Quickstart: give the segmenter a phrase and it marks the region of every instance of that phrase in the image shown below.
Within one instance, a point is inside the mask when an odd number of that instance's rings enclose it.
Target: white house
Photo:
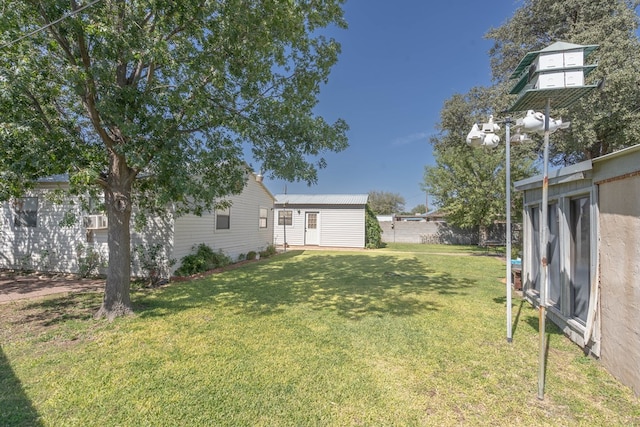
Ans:
[[[64,189],[69,185],[65,176],[55,176],[41,181],[36,188],[20,199],[4,203],[0,208],[0,268],[26,268],[40,271],[79,272],[80,258],[91,251],[106,260],[108,254],[106,217],[98,212],[87,212],[82,210],[77,200],[57,196],[55,190]],[[204,242],[215,251],[222,251],[233,259],[250,251],[260,251],[273,243],[273,196],[254,174],[249,174],[247,184],[241,194],[229,197],[232,204],[230,208],[221,211],[207,212],[200,216],[189,214],[177,217],[169,211],[165,216],[150,217],[147,225],[140,233],[131,226],[131,248],[141,245],[148,247],[158,245],[166,259],[176,259],[173,269],[179,267],[181,258],[191,253],[194,246]],[[81,218],[74,224],[66,226],[61,224],[65,217]],[[132,266],[132,274],[141,275],[139,267],[135,262]]]
[[[365,244],[365,209],[368,199],[368,194],[339,194],[327,195],[281,194],[276,196],[274,222],[274,241],[276,245],[313,246],[364,248]]]
[[[549,174],[548,195],[549,199],[548,212],[548,315],[574,342],[599,359],[605,368],[640,395],[640,323],[637,318],[640,311],[640,144],[614,153],[570,166]],[[540,234],[541,221],[542,175],[515,182],[515,188],[524,192],[522,284],[525,297],[534,304],[538,303],[541,286]]]

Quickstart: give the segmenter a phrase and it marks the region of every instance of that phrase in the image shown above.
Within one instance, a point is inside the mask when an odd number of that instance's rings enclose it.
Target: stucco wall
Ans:
[[[636,175],[623,179],[600,183],[599,188],[600,210],[599,224],[600,234],[601,298],[601,362],[610,372],[624,383],[631,386],[640,396],[640,324],[638,317],[640,310],[640,176]]]

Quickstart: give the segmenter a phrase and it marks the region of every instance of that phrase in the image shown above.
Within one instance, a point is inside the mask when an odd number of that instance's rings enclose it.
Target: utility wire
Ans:
[[[91,2],[76,9],[71,12],[64,15],[60,18],[51,22],[48,24],[30,32],[16,39],[6,43],[0,46],[0,50],[1,49],[8,47],[24,39],[32,36],[60,22],[65,19],[70,17],[92,6],[102,0],[95,0]]]

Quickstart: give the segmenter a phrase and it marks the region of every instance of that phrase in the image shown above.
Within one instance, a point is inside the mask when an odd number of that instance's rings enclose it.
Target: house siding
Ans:
[[[200,216],[189,214],[179,217],[175,221],[175,231],[173,256],[178,262],[174,268],[179,267],[181,258],[193,252],[194,247],[201,243],[208,245],[215,251],[221,251],[235,260],[242,254],[252,251],[261,251],[273,243],[273,198],[262,185],[250,178],[242,194],[229,197],[232,204],[230,210],[230,228],[225,230],[216,230],[215,225],[216,212],[208,212]],[[267,228],[259,228],[260,207],[267,209]]]
[[[256,181],[254,175],[250,175],[242,194],[231,197],[231,228],[227,230],[215,230],[215,216],[212,212],[202,216],[188,215],[175,218],[172,208],[162,216],[149,216],[143,230],[137,231],[134,226],[135,210],[132,216],[131,232],[132,276],[144,275],[139,260],[135,253],[136,247],[141,246],[147,250],[156,245],[160,245],[160,255],[164,263],[165,274],[169,274],[179,267],[181,258],[190,253],[195,244],[204,243],[236,260],[239,254],[252,250],[259,251],[273,243],[273,197],[264,186]],[[82,220],[84,214],[77,199],[68,197],[57,203],[50,201],[48,197],[54,189],[66,190],[67,184],[40,184],[38,189],[27,193],[24,197],[38,197],[37,227],[14,227],[14,210],[9,202],[0,204],[0,268],[17,269],[31,269],[41,271],[79,273],[79,260],[78,245],[98,251],[106,265],[108,258],[107,229],[86,230]],[[77,218],[76,224],[66,227],[59,225],[67,211]],[[267,209],[267,228],[259,228],[260,207]],[[171,259],[177,261],[172,267],[168,264]],[[99,273],[106,274],[106,268],[100,268]]]
[[[40,271],[63,272],[78,272],[78,245],[82,244],[85,248],[90,247],[106,257],[106,230],[95,230],[92,241],[87,243],[87,235],[81,223],[82,214],[77,198],[68,198],[57,204],[50,200],[51,191],[65,188],[61,186],[47,185],[42,188],[30,191],[23,197],[38,197],[38,203],[36,227],[16,227],[14,223],[14,209],[9,202],[3,203],[2,214],[0,267],[12,269],[27,269]],[[64,219],[65,212],[76,216],[78,222],[71,226],[61,226],[60,222]]]
[[[350,247],[364,247],[365,243],[365,216],[364,209],[355,209],[345,208],[343,209],[335,208],[324,209],[321,214],[321,224],[320,241],[323,246]]]

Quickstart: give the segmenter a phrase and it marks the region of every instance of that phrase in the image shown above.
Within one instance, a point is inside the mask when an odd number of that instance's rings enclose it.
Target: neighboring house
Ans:
[[[108,254],[106,216],[97,211],[85,212],[76,199],[64,198],[54,203],[54,199],[60,199],[55,190],[66,189],[68,185],[66,176],[55,176],[40,181],[36,188],[20,199],[4,203],[0,208],[0,268],[12,268],[77,273],[80,269],[81,258],[86,257],[89,252],[96,254],[106,261]],[[146,226],[141,232],[136,231],[132,219],[131,236],[132,252],[139,244],[149,248],[158,244],[165,259],[173,259],[177,261],[172,270],[178,269],[182,257],[191,253],[194,246],[204,242],[215,251],[221,251],[235,260],[241,254],[262,250],[273,243],[273,196],[254,174],[249,174],[247,183],[242,193],[228,198],[233,203],[229,209],[207,212],[200,216],[189,214],[176,217],[170,211],[162,217],[150,217]],[[61,225],[61,221],[70,217],[78,218],[77,223],[67,226]],[[132,275],[142,275],[138,263],[132,262]]]
[[[276,195],[274,222],[274,241],[277,246],[283,244],[299,246],[309,245],[314,246],[365,248],[365,208],[369,195],[363,194],[318,195],[288,194]]]
[[[572,340],[599,359],[605,368],[640,395],[640,323],[637,318],[640,311],[640,144],[617,152],[570,166],[549,174],[548,236],[549,240],[547,257],[549,282],[548,315]],[[524,192],[522,281],[526,298],[536,305],[541,287],[539,241],[542,192],[542,175],[516,182],[515,188]]]

